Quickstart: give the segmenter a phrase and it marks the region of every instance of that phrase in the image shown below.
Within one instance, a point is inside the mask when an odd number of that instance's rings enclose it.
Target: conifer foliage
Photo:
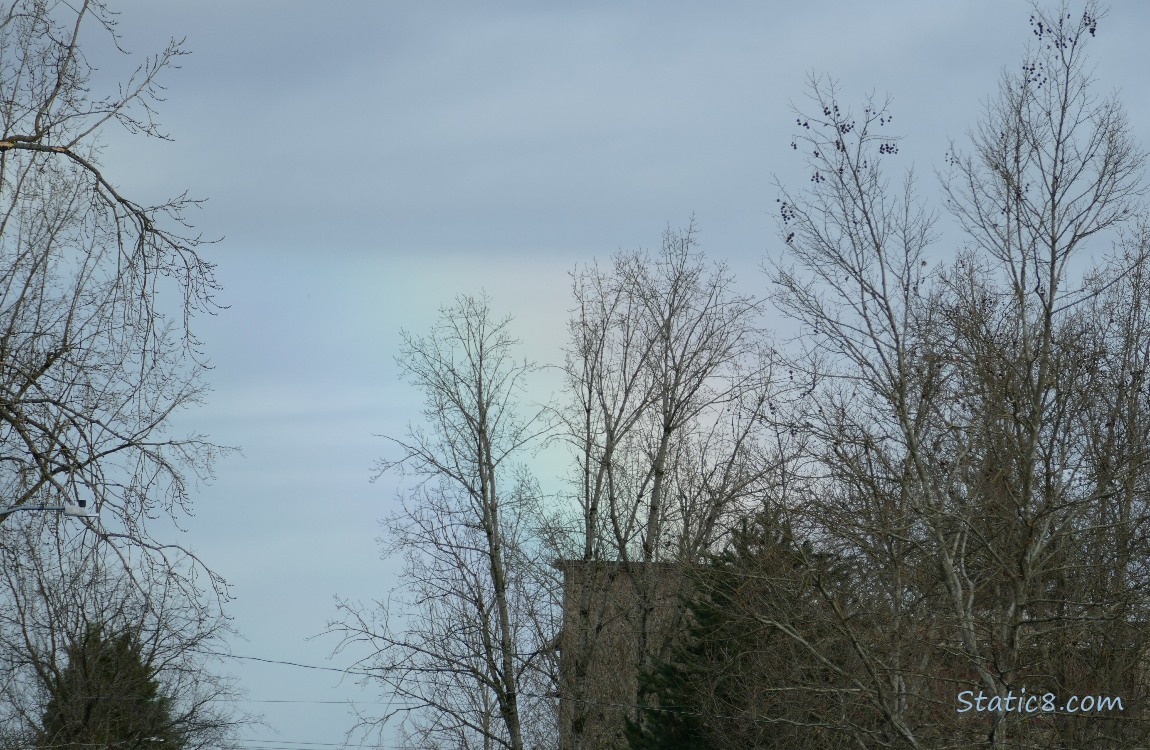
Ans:
[[[693,572],[691,592],[684,597],[691,625],[668,657],[640,677],[646,700],[635,718],[628,719],[625,733],[631,750],[706,750],[736,747],[832,748],[834,739],[822,726],[825,713],[852,713],[865,722],[866,712],[852,702],[837,670],[829,669],[798,643],[804,642],[841,653],[844,649],[816,611],[820,606],[817,588],[820,576],[844,574],[824,556],[811,553],[809,545],[798,544],[777,517],[762,514],[735,532],[727,549]],[[824,684],[826,701],[818,708],[793,702],[791,694],[799,680],[814,680]],[[789,631],[800,638],[791,638],[782,631]]]
[[[166,695],[157,676],[157,667],[147,659],[138,638],[128,631],[111,631],[99,625],[93,624],[66,649],[67,663],[59,666],[44,713],[37,743],[40,748],[123,748],[130,749],[160,747],[164,750],[183,750],[187,740],[177,726],[172,697]]]

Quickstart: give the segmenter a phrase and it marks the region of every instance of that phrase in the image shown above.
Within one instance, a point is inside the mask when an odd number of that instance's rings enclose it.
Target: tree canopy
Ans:
[[[43,714],[37,745],[44,748],[84,748],[99,747],[137,749],[161,743],[164,750],[183,750],[187,743],[173,707],[173,698],[164,693],[155,664],[149,663],[137,635],[127,630],[112,630],[94,623],[65,650],[66,664],[53,666],[55,675],[49,682],[50,696]]]

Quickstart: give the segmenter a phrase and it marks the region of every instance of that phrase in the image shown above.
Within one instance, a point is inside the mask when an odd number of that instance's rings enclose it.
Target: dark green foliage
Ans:
[[[164,694],[156,675],[156,666],[144,659],[142,646],[132,632],[124,631],[108,633],[100,625],[89,625],[85,633],[66,648],[67,663],[56,670],[37,742],[42,748],[140,748],[157,747],[163,750],[181,750],[186,744],[184,735],[175,728],[172,698]]]
[[[695,669],[666,661],[657,663],[654,669],[640,677],[644,693],[653,701],[643,707],[641,723],[627,717],[624,731],[630,750],[707,750],[717,746],[711,743],[707,726],[701,714],[694,688]],[[699,655],[691,652],[701,650],[695,642],[689,647],[681,649],[677,656],[684,664]]]
[[[818,628],[820,603],[813,586],[816,566],[822,564],[770,518],[761,517],[735,534],[730,548],[693,572],[691,592],[684,600],[691,623],[667,659],[640,677],[646,701],[637,720],[628,719],[625,733],[631,750],[726,750],[733,747],[830,747],[818,710],[842,710],[835,697],[835,678],[779,627],[800,627],[806,640],[834,647],[833,635]],[[795,698],[794,685],[812,681],[824,685],[819,706]]]

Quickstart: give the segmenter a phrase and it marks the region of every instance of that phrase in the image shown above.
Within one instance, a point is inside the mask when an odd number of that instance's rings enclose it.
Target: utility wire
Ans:
[[[368,672],[305,664],[283,660],[270,659],[259,657],[208,651],[200,651],[201,654],[226,658],[247,660],[309,669],[313,670],[334,672],[344,674],[368,677],[378,677],[379,675]]]

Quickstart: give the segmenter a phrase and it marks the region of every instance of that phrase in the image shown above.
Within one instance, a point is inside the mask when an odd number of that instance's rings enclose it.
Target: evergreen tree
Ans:
[[[673,658],[657,661],[651,670],[640,676],[641,692],[648,700],[640,709],[640,721],[627,717],[624,733],[630,750],[710,750],[717,747],[701,712],[703,707],[698,687],[706,665],[718,658],[716,641],[706,636],[709,628],[721,627],[719,614],[711,599],[717,592],[712,591],[708,598],[689,602],[694,622],[684,643],[677,646]]]
[[[823,575],[846,576],[844,568],[811,551],[810,544],[798,544],[777,519],[761,516],[735,533],[729,548],[692,572],[690,592],[684,599],[690,625],[668,657],[640,676],[641,690],[646,698],[635,719],[627,719],[625,733],[630,750],[726,750],[730,748],[787,747],[793,750],[831,747],[840,738],[827,731],[826,713],[851,713],[864,722],[871,718],[842,689],[841,679],[779,629],[798,631],[806,641],[844,655],[849,649],[819,615],[824,603],[817,589],[816,578]],[[793,687],[801,681],[815,679],[827,686],[823,704],[814,708],[793,699]]]
[[[67,662],[50,682],[50,695],[43,717],[37,745],[44,748],[87,750],[94,748],[145,748],[159,742],[164,750],[182,750],[186,744],[184,734],[177,729],[172,697],[165,695],[158,679],[156,666],[144,658],[144,651],[137,637],[130,631],[107,632],[103,626],[91,624],[79,638],[70,643],[66,650]]]

